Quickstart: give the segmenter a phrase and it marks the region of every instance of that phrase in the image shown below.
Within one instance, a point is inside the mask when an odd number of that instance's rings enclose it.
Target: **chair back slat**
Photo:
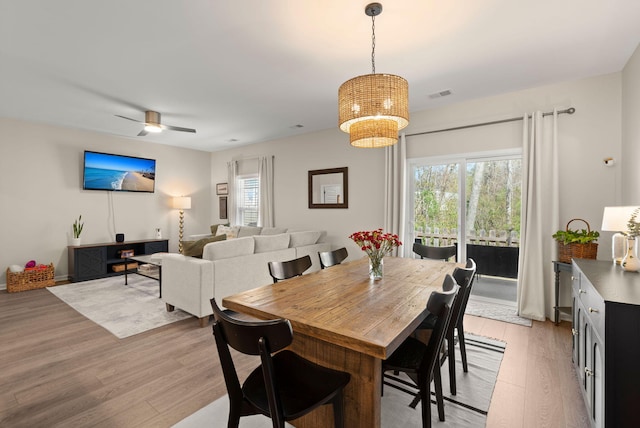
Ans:
[[[438,247],[425,245],[415,242],[413,245],[413,252],[420,256],[423,259],[447,260],[457,255],[456,246],[454,245]]]
[[[320,261],[321,269],[339,264],[343,261],[348,257],[347,248],[343,247],[332,251],[320,252],[318,253]]]
[[[293,260],[279,262],[277,261],[268,263],[269,272],[273,279],[273,283],[277,283],[279,281],[302,275],[304,272],[312,266],[311,256],[307,255]]]
[[[216,324],[220,325],[223,335],[223,340],[234,349],[242,353],[253,355],[260,355],[260,349],[258,345],[260,339],[264,338],[269,347],[271,352],[276,352],[290,345],[293,338],[293,333],[291,325],[289,321],[285,319],[245,321],[234,318],[228,315],[218,307],[214,298],[211,302],[214,314]]]

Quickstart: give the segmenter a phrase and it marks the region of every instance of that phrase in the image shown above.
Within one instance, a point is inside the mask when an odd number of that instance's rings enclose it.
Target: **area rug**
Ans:
[[[432,403],[432,427],[485,427],[486,417],[505,348],[506,343],[470,334],[465,336],[467,346],[468,372],[463,373],[459,352],[456,352],[456,370],[457,396],[452,396],[449,389],[448,362],[445,362],[442,368],[443,392],[445,399],[445,422],[438,421],[436,405]],[[414,397],[385,384],[382,400],[381,426],[385,428],[422,428],[420,403],[415,408],[409,407]],[[229,411],[228,397],[224,396],[177,423],[173,428],[199,428],[205,426],[215,428],[226,428]],[[269,418],[261,415],[240,418],[240,428],[268,428],[272,426]]]
[[[515,324],[531,327],[533,322],[529,319],[521,317],[517,315],[517,307],[513,305],[502,304],[492,299],[485,299],[474,296],[471,296],[467,304],[465,314],[477,316]]]
[[[89,319],[107,330],[119,338],[124,338],[190,317],[190,315],[177,309],[167,313],[165,303],[159,299],[159,285],[158,281],[137,275],[129,275],[128,280],[128,285],[124,286],[124,276],[118,276],[89,281],[68,284],[47,288],[50,292]]]

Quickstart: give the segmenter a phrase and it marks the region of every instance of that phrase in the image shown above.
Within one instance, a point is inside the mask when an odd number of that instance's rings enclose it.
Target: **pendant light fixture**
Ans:
[[[372,73],[352,78],[341,85],[338,94],[339,125],[341,130],[350,134],[350,142],[353,146],[363,148],[375,148],[389,146],[397,143],[399,130],[404,128],[409,124],[408,99],[408,83],[403,77],[387,74],[375,74],[375,17],[382,12],[382,5],[378,3],[370,3],[365,8],[365,15],[372,17],[372,51],[371,55]]]

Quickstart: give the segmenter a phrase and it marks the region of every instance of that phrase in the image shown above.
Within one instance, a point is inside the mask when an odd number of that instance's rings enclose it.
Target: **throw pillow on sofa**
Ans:
[[[260,233],[260,235],[273,235],[285,233],[287,232],[287,228],[275,227],[263,227]]]
[[[229,226],[229,223],[225,223],[227,224],[215,224],[210,226],[211,235],[215,236],[217,234],[217,230],[219,226]]]
[[[239,229],[237,238],[238,237],[243,237],[250,236],[259,235],[262,229],[262,227],[249,226],[241,226]]]
[[[270,235],[262,236],[258,235],[253,237],[255,244],[255,248],[254,252],[259,253],[275,251],[289,248],[289,241],[290,239],[289,234],[280,234],[278,235]]]
[[[188,256],[199,258],[202,258],[203,250],[205,245],[209,243],[214,242],[226,240],[227,236],[223,234],[211,237],[200,239],[196,241],[183,241],[183,255]]]
[[[216,235],[220,235],[225,234],[227,238],[227,239],[231,239],[239,237],[238,236],[239,226],[229,226],[219,225],[216,232]]]
[[[322,232],[320,231],[303,231],[299,232],[290,232],[290,240],[289,247],[293,248],[316,244],[321,236]]]

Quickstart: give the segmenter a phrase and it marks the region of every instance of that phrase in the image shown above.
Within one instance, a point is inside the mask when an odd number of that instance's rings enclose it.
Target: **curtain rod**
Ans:
[[[409,134],[406,134],[405,137],[430,134],[435,133],[458,130],[490,125],[498,124],[517,121],[523,120],[523,117],[515,117],[501,120],[486,122],[455,127],[443,129],[421,132]],[[575,108],[572,107],[567,109],[562,110],[558,110],[557,114],[572,114],[575,112]],[[542,117],[546,116],[553,115],[553,112],[545,112]],[[532,117],[529,114],[528,117]]]
[[[258,159],[258,160],[262,157],[270,157],[275,158],[275,155],[266,155],[262,156],[257,156],[241,157],[234,159],[231,160],[234,161],[243,161],[254,160]]]

